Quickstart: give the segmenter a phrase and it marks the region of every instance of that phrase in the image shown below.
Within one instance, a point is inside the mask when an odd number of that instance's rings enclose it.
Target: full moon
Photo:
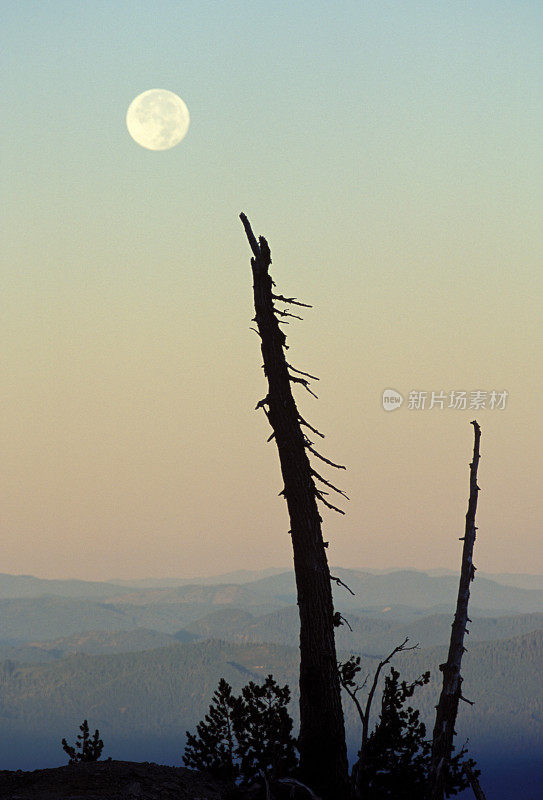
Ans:
[[[190,121],[189,111],[183,100],[176,93],[162,89],[152,89],[139,94],[129,105],[126,116],[126,124],[131,137],[141,146],[154,151],[170,149],[179,143],[187,133]]]

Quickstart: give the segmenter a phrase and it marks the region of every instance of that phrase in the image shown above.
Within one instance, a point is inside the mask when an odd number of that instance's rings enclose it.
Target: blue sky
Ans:
[[[501,416],[486,409],[480,419],[488,454],[486,494],[480,511],[493,535],[479,545],[486,570],[542,571],[538,502],[541,465],[540,370],[542,63],[543,6],[535,2],[300,2],[28,2],[4,3],[3,179],[4,193],[3,338],[7,343],[4,448],[7,455],[5,570],[90,577],[176,574],[289,562],[284,508],[274,499],[281,481],[273,452],[265,447],[266,425],[249,412],[263,390],[258,347],[248,329],[251,312],[249,254],[237,216],[242,209],[271,243],[275,277],[284,293],[304,297],[317,308],[290,334],[298,365],[322,376],[321,402],[305,410],[327,430],[330,454],[348,463],[350,506],[347,520],[331,520],[332,560],[364,566],[415,565],[439,566],[454,560],[464,509],[471,438],[470,412],[382,412],[381,390],[508,389],[511,403]],[[132,97],[155,86],[183,96],[191,114],[191,129],[178,148],[155,154],[132,142],[123,120]],[[92,553],[83,543],[94,536]]]

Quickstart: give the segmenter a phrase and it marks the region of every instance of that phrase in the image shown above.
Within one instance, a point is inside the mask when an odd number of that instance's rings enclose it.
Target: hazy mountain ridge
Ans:
[[[402,605],[420,608],[448,605],[454,609],[458,587],[458,575],[432,576],[424,572],[406,570],[377,575],[361,571],[336,567],[330,571],[350,587],[354,596],[342,587],[334,585],[333,590],[335,605],[342,609],[359,609],[379,605],[383,606]],[[522,612],[543,611],[543,590],[520,588],[502,585],[479,576],[472,585],[470,607],[473,612],[478,608],[487,611],[515,611]],[[296,603],[296,591],[293,571],[253,581],[248,586],[261,595],[290,605]]]
[[[114,583],[77,580],[73,579],[67,580],[54,580],[39,578],[29,575],[15,575],[0,573],[0,598],[6,599],[19,598],[34,598],[46,595],[64,597],[88,597],[101,598],[125,591]]]
[[[211,585],[189,584],[182,586],[166,588],[156,588],[132,590],[125,589],[121,595],[111,595],[107,596],[107,602],[112,604],[135,605],[141,605],[185,603],[196,603],[216,606],[231,605],[238,605],[249,608],[269,607],[270,603],[263,600],[263,596],[249,584],[222,583]]]
[[[536,589],[543,590],[543,575],[532,573],[489,573],[481,572],[479,576],[488,579],[500,584],[525,589]]]
[[[38,641],[19,644],[0,643],[0,661],[6,660],[17,661],[24,663],[46,663],[73,655],[85,653],[94,655],[98,654],[123,653],[157,649],[181,642],[190,642],[200,638],[196,635],[182,630],[173,635],[150,629],[138,628],[124,631],[88,631],[48,641]]]
[[[228,584],[234,583],[239,585],[260,579],[268,576],[284,572],[289,568],[283,567],[272,567],[259,570],[252,570],[244,569],[223,573],[216,575],[209,575],[197,577],[171,578],[117,579],[111,579],[107,583],[134,588],[168,588],[186,585],[201,585]]]
[[[31,575],[16,575],[0,573],[0,598],[40,597],[44,595],[75,597],[115,598],[119,596],[132,595],[136,592],[155,589],[167,590],[191,586],[195,587],[223,585],[252,586],[261,594],[285,594],[291,598],[294,587],[293,570],[278,567],[259,570],[241,570],[215,575],[192,578],[143,579],[133,580],[112,579],[105,582],[70,579],[66,580],[38,578]],[[424,570],[408,569],[357,569],[335,566],[331,568],[332,574],[350,577],[353,582],[366,581],[366,589],[372,584],[366,579],[383,578],[403,582],[402,576],[408,576],[416,582],[421,575],[433,581],[443,578],[457,580],[459,572],[445,568]],[[479,572],[477,578],[502,586],[530,591],[543,591],[543,575],[536,574],[490,573]]]
[[[411,641],[425,647],[448,644],[453,617],[451,613],[425,616],[415,620],[399,620],[349,614],[347,620],[353,631],[346,624],[336,630],[336,641],[338,648],[374,653],[384,655],[408,635]],[[231,641],[248,643],[265,642],[294,646],[298,644],[299,628],[298,607],[290,606],[267,615],[253,617],[247,612],[230,609],[214,612],[188,625],[186,630],[203,638],[223,638]],[[469,641],[496,641],[543,629],[543,613],[497,617],[474,617],[469,629]]]
[[[201,636],[234,636],[233,625],[238,627],[234,634],[249,641],[258,639],[284,642],[292,641],[291,628],[297,623],[288,607],[296,604],[294,577],[292,572],[283,572],[243,584],[189,584],[175,587],[138,589],[100,584],[96,590],[106,594],[91,598],[86,582],[68,582],[67,592],[84,591],[82,596],[41,595],[0,599],[0,644],[13,646],[27,642],[54,640],[88,631],[114,632],[145,628],[172,635],[185,628]],[[429,625],[442,628],[444,621],[426,619],[441,612],[450,618],[454,610],[457,590],[457,576],[434,577],[418,572],[396,572],[379,575],[336,568],[332,571],[356,592],[354,597],[341,587],[334,588],[335,603],[348,619],[356,617],[360,635],[369,634],[368,624],[359,622],[370,617],[385,622],[382,631],[392,630],[390,620],[402,621],[402,629],[411,631],[413,637],[431,643],[439,640],[428,638]],[[504,586],[478,577],[472,586],[471,616],[474,620],[483,614],[493,618],[543,611],[543,591]],[[27,576],[0,576],[0,590],[18,592],[18,580],[22,580],[21,592],[40,591],[43,584],[37,579],[28,582]],[[234,619],[227,613],[219,620],[212,615],[220,609],[233,612]],[[63,582],[52,582],[57,591],[65,591]],[[252,616],[242,626],[242,611]],[[504,635],[516,633],[512,622]],[[344,631],[339,631],[340,642],[344,642]],[[519,623],[518,632],[525,631],[524,625]]]
[[[212,585],[218,583],[233,583],[244,584],[287,572],[290,569],[277,567],[260,570],[240,570],[232,572],[196,578],[172,579],[147,579],[143,581],[126,581],[110,580],[109,583],[116,583],[127,586],[131,585],[144,587],[145,583],[150,588],[164,586],[176,586],[190,584],[199,584]],[[479,572],[478,576],[499,584],[528,590],[535,589],[543,590],[543,574],[527,573],[495,573]],[[438,568],[425,570],[398,568],[375,569],[369,568],[358,568],[353,571],[374,575],[389,575],[407,571],[426,574],[431,577],[454,576],[458,577],[459,569]],[[332,572],[337,569],[345,569],[341,567],[332,567]]]
[[[213,603],[183,602],[160,603],[155,600],[151,603],[98,602],[81,598],[47,597],[38,598],[22,598],[0,601],[0,643],[19,644],[30,641],[43,641],[55,639],[87,631],[99,630],[113,632],[138,628],[150,628],[165,633],[173,634],[186,627],[190,623],[214,611],[216,607]],[[280,603],[249,601],[248,606],[253,613],[268,613],[278,608]]]

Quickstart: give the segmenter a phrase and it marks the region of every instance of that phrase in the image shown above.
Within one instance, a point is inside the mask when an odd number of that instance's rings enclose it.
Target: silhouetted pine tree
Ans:
[[[362,796],[368,800],[381,800],[381,798],[424,798],[427,787],[427,775],[431,745],[426,739],[426,729],[419,717],[419,712],[410,706],[404,707],[406,700],[411,698],[417,686],[423,686],[429,682],[429,671],[412,683],[399,682],[399,672],[392,667],[390,675],[385,678],[385,685],[382,697],[380,719],[367,741],[364,751],[360,754],[359,781]]]
[[[412,697],[416,688],[428,684],[430,676],[429,671],[413,682],[399,681],[400,673],[392,667],[390,675],[386,677],[381,704],[381,714],[375,729],[369,736],[363,751],[359,755],[357,768],[358,795],[366,800],[383,800],[388,797],[397,800],[426,800],[430,797],[431,743],[426,737],[426,727],[420,719],[419,711],[410,706],[405,707],[406,701]],[[464,760],[466,752],[463,748],[451,761],[444,775],[444,791],[447,798],[470,786],[464,770],[466,765],[478,775],[480,771],[474,770],[476,764],[472,759]]]
[[[86,762],[93,762],[99,759],[104,746],[102,739],[100,738],[98,729],[96,729],[92,738],[90,737],[88,723],[85,718],[80,728],[81,733],[77,735],[75,747],[68,745],[65,738],[62,739],[62,745],[63,749],[69,756],[69,763]]]
[[[251,682],[242,689],[241,701],[234,719],[234,728],[238,746],[237,750],[240,760],[240,770],[245,782],[249,782],[263,772],[268,781],[291,775],[297,767],[296,743],[292,735],[293,722],[287,710],[290,694],[289,686],[280,687],[273,679],[272,675],[268,675],[263,685]]]
[[[233,783],[239,774],[239,767],[236,761],[233,719],[234,712],[239,701],[232,693],[232,688],[223,677],[219,682],[218,688],[215,692],[209,710],[204,719],[197,726],[195,735],[187,731],[187,742],[183,759],[185,766],[200,770],[207,770],[216,776],[229,781]]]
[[[292,735],[293,722],[286,708],[290,699],[289,686],[280,687],[269,674],[262,686],[251,681],[244,687],[239,697],[233,696],[231,686],[222,678],[205,718],[197,725],[196,734],[187,733],[187,742],[183,759],[186,766],[207,771],[232,783],[249,784],[262,774],[268,782],[290,775],[297,767],[296,743]]]

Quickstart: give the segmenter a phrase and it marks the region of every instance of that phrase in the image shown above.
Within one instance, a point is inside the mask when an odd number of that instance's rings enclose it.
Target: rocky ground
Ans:
[[[180,767],[163,766],[152,763],[139,763],[108,760],[26,772],[0,771],[0,800],[225,800],[227,793],[225,786],[211,777]]]

